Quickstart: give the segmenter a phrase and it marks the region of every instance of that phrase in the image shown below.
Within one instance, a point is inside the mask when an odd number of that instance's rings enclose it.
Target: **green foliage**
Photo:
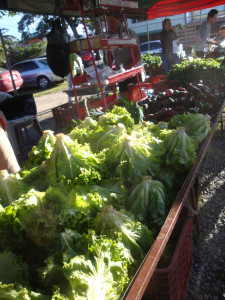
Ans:
[[[49,300],[52,298],[49,296],[45,295],[28,290],[30,289],[25,288],[20,285],[18,286],[11,283],[12,284],[2,284],[0,281],[0,298],[6,300]]]
[[[99,125],[105,127],[103,126],[115,125],[119,123],[120,123],[124,124],[127,130],[130,129],[132,129],[134,124],[134,120],[131,116],[130,114],[125,107],[115,106],[111,111],[107,111],[107,113],[99,117],[98,125],[99,123]]]
[[[132,257],[136,260],[141,261],[144,257],[148,250],[151,246],[153,242],[152,234],[150,230],[144,225],[139,222],[135,221],[125,210],[119,212],[113,209],[114,208],[110,205],[102,210],[97,216],[95,220],[95,227],[96,233],[101,235],[105,235],[110,238],[117,239],[121,238],[124,245],[131,253]]]
[[[44,131],[43,135],[40,139],[37,146],[33,146],[32,150],[29,152],[28,157],[29,157],[23,167],[23,170],[27,169],[32,168],[39,165],[44,161],[50,158],[52,152],[53,152],[55,141],[56,143],[56,138],[54,135],[53,131],[49,130],[45,130],[47,131]]]
[[[206,84],[218,84],[219,82],[223,82],[224,75],[224,71],[223,69],[218,62],[213,59],[209,58],[210,59],[204,59],[197,58],[190,62],[191,61],[184,61],[179,64],[174,65],[168,74],[167,77],[168,80],[175,80],[179,83],[196,82],[200,80],[201,80]]]
[[[28,274],[28,266],[20,261],[19,257],[14,254],[15,253],[8,251],[4,251],[6,252],[0,253],[0,282],[7,283],[19,283],[26,282],[26,277]]]
[[[195,161],[196,156],[195,147],[192,140],[191,139],[187,134],[185,131],[185,128],[181,127],[177,128],[179,129],[173,130],[163,130],[160,134],[165,144],[166,150],[165,155],[165,159],[166,165],[171,167],[175,170],[179,171],[180,170],[189,170]]]
[[[2,206],[6,206],[10,204],[12,202],[17,199],[23,194],[27,192],[30,188],[24,182],[23,183],[19,174],[10,174],[5,170],[1,170],[0,173],[0,202]]]
[[[134,187],[132,191],[126,204],[126,206],[139,220],[148,224],[150,219],[157,223],[162,224],[164,219],[166,210],[165,211],[166,205],[165,188],[161,182],[154,180],[149,176],[143,176],[142,181]]]
[[[111,145],[117,142],[121,137],[125,137],[127,133],[125,126],[121,123],[119,123],[115,126],[103,127],[103,128],[99,126],[98,130],[94,131],[93,133],[87,141],[90,143],[91,147],[94,152],[99,152],[103,150],[104,149],[109,149]]]
[[[119,176],[123,178],[123,180],[129,183],[139,182],[143,174],[144,175],[150,174],[152,175],[158,172],[159,166],[159,160],[155,151],[144,141],[140,141],[137,137],[129,136],[128,135],[118,140],[115,144],[111,146],[110,151],[107,152],[106,155],[105,163],[109,170],[109,172],[115,176]]]
[[[202,141],[209,126],[209,119],[201,115],[185,115],[172,119],[171,124],[161,122],[156,125],[149,122],[134,125],[133,119],[125,107],[116,107],[106,113],[103,119],[97,122],[89,118],[79,123],[69,136],[61,134],[54,136],[52,132],[48,135],[42,137],[37,147],[32,150],[26,169],[15,175],[6,173],[6,178],[0,181],[0,194],[3,201],[0,206],[0,281],[0,299],[18,300],[41,299],[67,300],[78,299],[121,299],[124,291],[153,242],[152,231],[154,235],[162,225],[187,172],[195,161],[196,149],[193,143],[193,136]],[[186,128],[187,133],[177,126],[181,125]],[[91,148],[97,148],[95,154]]]
[[[160,68],[160,67],[162,64],[161,57],[158,55],[151,55],[149,51],[145,54],[141,56],[143,57],[141,57],[143,62],[146,63],[147,68],[155,69]]]
[[[4,34],[3,33],[3,37],[6,51],[9,58],[11,64],[15,63],[16,61],[15,57],[18,52],[18,48],[19,50],[21,47],[19,44],[19,40],[16,38],[12,36],[4,36]],[[3,49],[2,43],[0,43],[0,66],[6,68],[6,60],[5,55]]]
[[[55,186],[59,183],[66,184],[81,184],[79,183],[86,184],[100,180],[101,177],[99,172],[102,167],[101,163],[99,158],[91,152],[89,145],[85,145],[81,146],[76,140],[74,141],[68,136],[62,134],[58,134],[53,153],[47,163],[49,177],[49,181],[50,185]]]
[[[11,64],[12,65],[17,62],[23,60],[34,58],[42,54],[45,54],[46,50],[46,42],[41,42],[37,44],[35,43],[25,47],[14,37],[10,36],[5,36],[7,37],[4,37],[5,46],[9,60]],[[1,43],[0,46],[0,65],[4,67],[6,67],[6,61]]]
[[[86,237],[88,241],[88,250],[86,254],[73,257],[69,260],[64,262],[63,269],[65,275],[68,279],[70,283],[73,295],[72,299],[100,300],[111,299],[121,299],[121,294],[129,282],[128,271],[128,267],[129,263],[127,250],[125,249],[120,241],[112,240],[105,237],[97,237],[92,230]]]
[[[180,127],[184,127],[187,134],[193,139],[193,143],[197,145],[195,146],[198,147],[199,143],[201,143],[211,131],[210,121],[210,117],[208,115],[198,114],[192,114],[188,113],[190,114],[178,115],[172,117],[169,123],[169,127],[174,129]]]
[[[140,106],[134,101],[130,101],[129,99],[125,98],[119,98],[118,101],[118,106],[125,107],[127,110],[131,115],[131,116],[134,120],[135,124],[139,124],[142,123],[143,119],[144,119],[143,108]]]

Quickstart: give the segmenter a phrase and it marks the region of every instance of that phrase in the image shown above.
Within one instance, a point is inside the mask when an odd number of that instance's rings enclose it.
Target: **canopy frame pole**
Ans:
[[[147,34],[148,48],[149,53],[150,51],[150,40],[149,33],[150,35],[149,28],[148,19],[146,20],[147,30]]]
[[[14,96],[17,96],[18,94],[15,83],[13,78],[13,74],[12,74],[10,62],[8,57],[5,45],[3,36],[0,28],[0,36],[1,40],[4,53],[6,60],[6,64],[9,71],[13,87],[14,91]]]

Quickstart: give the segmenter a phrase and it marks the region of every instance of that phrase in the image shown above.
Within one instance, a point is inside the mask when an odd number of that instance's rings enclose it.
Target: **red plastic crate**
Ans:
[[[73,120],[78,118],[77,108],[75,103],[67,103],[56,107],[52,109],[53,118],[55,123],[57,127],[62,127],[68,125],[73,124]]]
[[[62,127],[68,125],[73,124],[73,120],[77,120],[80,115],[81,120],[86,114],[85,108],[83,104],[84,103],[80,103],[79,111],[79,115],[78,117],[77,107],[76,103],[67,103],[56,107],[52,109],[53,118],[55,123],[57,127]],[[116,95],[114,94],[109,96],[105,99],[107,106],[107,107],[112,106],[116,104]],[[89,108],[104,107],[104,105],[103,100],[98,100],[91,103],[87,103]]]
[[[155,76],[152,76],[145,81],[140,83],[141,87],[141,88],[152,89],[154,90],[154,94],[157,94],[162,91],[166,90],[169,86],[168,82],[165,81],[165,75],[159,75]],[[129,97],[130,101],[134,101],[137,102],[143,99],[143,95],[141,95],[138,84],[129,84],[128,87]]]
[[[79,85],[83,83],[87,82],[87,78],[89,77],[91,77],[87,74],[84,75],[75,77],[72,77],[72,81],[74,86]]]
[[[181,232],[173,255],[170,263],[168,267],[163,269],[157,268],[156,269],[153,275],[142,299],[145,300],[182,300],[184,299],[191,271],[193,261],[193,257],[192,255],[193,251],[192,230],[192,218],[187,207],[184,207],[179,218],[180,221],[182,218],[186,218],[184,225]]]

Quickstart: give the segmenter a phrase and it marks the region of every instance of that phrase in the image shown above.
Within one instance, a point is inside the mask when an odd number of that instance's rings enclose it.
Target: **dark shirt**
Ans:
[[[176,40],[178,38],[176,33],[175,32],[171,30],[169,31],[163,30],[160,34],[160,38],[162,46],[162,52],[165,53],[173,53],[173,40]]]

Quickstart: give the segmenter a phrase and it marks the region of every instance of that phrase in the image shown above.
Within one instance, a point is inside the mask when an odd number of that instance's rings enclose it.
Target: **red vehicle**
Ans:
[[[10,72],[6,69],[0,67],[0,91],[10,93],[8,92],[12,92],[14,90],[10,74]],[[15,83],[16,89],[18,89],[22,86],[23,82],[23,80],[21,77],[19,72],[17,71],[12,71],[12,75]]]
[[[82,59],[84,66],[85,67],[87,67],[91,65],[92,64],[93,64],[92,58],[91,51],[83,51],[85,52],[81,52],[78,54]],[[94,55],[95,57],[95,52]]]

